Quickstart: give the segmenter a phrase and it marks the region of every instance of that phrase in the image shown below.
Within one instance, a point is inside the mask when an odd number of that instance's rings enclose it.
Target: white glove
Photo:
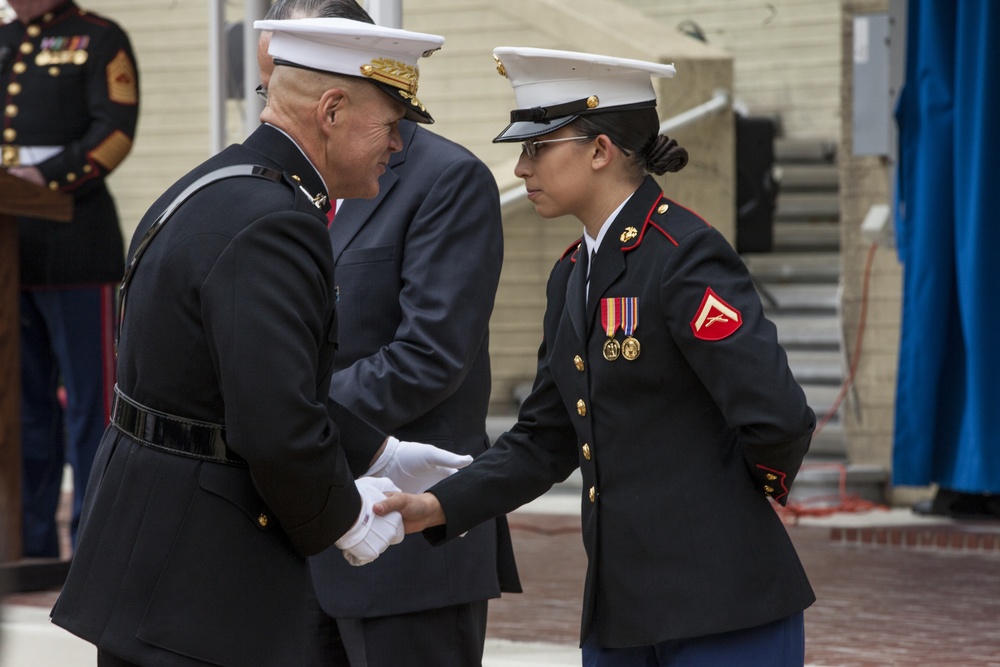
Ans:
[[[372,505],[385,499],[385,493],[399,490],[390,480],[368,477],[363,477],[356,480],[356,486],[361,496],[362,505],[358,520],[335,544],[342,551],[345,558],[351,565],[357,566],[366,564],[374,560],[391,545],[400,543],[405,538],[402,517],[399,512],[393,512],[385,516],[375,515]]]
[[[459,469],[472,462],[472,456],[460,455],[431,445],[413,442],[400,441],[389,435],[384,451],[365,475],[383,478],[388,476],[403,492],[413,494],[422,492],[437,482],[448,477]]]

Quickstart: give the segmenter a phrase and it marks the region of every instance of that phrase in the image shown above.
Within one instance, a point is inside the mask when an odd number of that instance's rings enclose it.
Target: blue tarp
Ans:
[[[1000,494],[1000,221],[996,207],[1000,196],[1000,2],[993,0],[910,0],[908,7],[906,75],[895,114],[900,131],[896,202],[897,240],[904,276],[893,456],[893,483],[900,486],[936,484],[959,492]]]

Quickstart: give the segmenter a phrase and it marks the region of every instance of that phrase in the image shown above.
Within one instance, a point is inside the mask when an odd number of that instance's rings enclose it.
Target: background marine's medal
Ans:
[[[626,360],[633,361],[639,356],[641,347],[639,341],[632,335],[638,327],[638,297],[628,297],[622,299],[623,323],[622,327],[626,337],[621,345],[621,349],[622,355]]]
[[[621,346],[617,340],[613,338],[608,338],[605,342],[603,348],[603,355],[606,360],[613,361],[619,357],[621,350]]]

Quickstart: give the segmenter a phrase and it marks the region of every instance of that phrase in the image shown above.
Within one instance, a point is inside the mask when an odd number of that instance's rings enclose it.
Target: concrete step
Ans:
[[[824,384],[802,384],[802,388],[805,394],[808,405],[812,408],[816,415],[818,422],[824,420],[831,411],[840,393],[840,383],[836,385]],[[829,423],[840,423],[840,411],[844,409],[842,403],[829,420]]]
[[[844,374],[841,354],[838,349],[792,349],[787,351],[789,366],[792,371],[793,375],[800,384],[830,385],[839,387],[842,383]]]
[[[775,253],[786,252],[830,252],[839,253],[841,234],[839,222],[821,221],[808,222],[794,221],[780,221],[773,224],[773,249]]]
[[[780,185],[779,194],[784,193],[808,191],[839,192],[839,167],[834,163],[799,164],[793,163],[777,165],[775,175]]]
[[[764,303],[766,313],[771,316],[780,311],[789,314],[817,313],[836,314],[839,303],[838,294],[839,286],[831,283],[799,284],[783,284],[762,282],[757,284],[758,290]]]
[[[742,257],[755,281],[766,284],[781,283],[838,283],[841,272],[841,260],[839,252],[774,252],[770,253],[744,253]]]
[[[847,444],[841,423],[830,420],[819,432],[814,434],[807,457],[812,460],[846,460]],[[817,420],[821,419],[823,415],[818,415]]]
[[[838,316],[834,313],[814,314],[786,314],[779,312],[773,312],[768,314],[769,319],[774,323],[777,329],[779,342],[788,351],[795,349],[822,350],[834,350],[839,351],[841,343],[840,324]]]
[[[775,161],[780,164],[791,163],[833,163],[836,158],[836,144],[835,140],[819,139],[777,138],[774,143]]]
[[[776,221],[800,222],[804,221],[837,222],[840,216],[839,195],[835,192],[811,191],[807,192],[781,192],[777,198],[776,209],[774,215]]]

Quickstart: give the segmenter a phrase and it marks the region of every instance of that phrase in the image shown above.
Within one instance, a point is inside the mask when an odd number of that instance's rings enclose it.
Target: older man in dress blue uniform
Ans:
[[[374,517],[371,506],[399,481],[417,475],[437,479],[470,460],[426,445],[390,439],[328,398],[337,340],[336,292],[326,214],[331,196],[373,197],[390,155],[400,148],[398,124],[402,117],[429,118],[415,93],[417,59],[441,46],[443,38],[329,19],[271,22],[271,52],[277,64],[261,126],[241,145],[231,146],[181,179],[156,202],[138,226],[122,288],[123,316],[115,406],[88,487],[78,549],[52,621],[97,645],[101,665],[301,665],[313,654],[307,629],[309,577],[305,558],[335,544],[352,564],[365,564],[402,538],[399,516]],[[352,470],[368,473],[355,482]]]

